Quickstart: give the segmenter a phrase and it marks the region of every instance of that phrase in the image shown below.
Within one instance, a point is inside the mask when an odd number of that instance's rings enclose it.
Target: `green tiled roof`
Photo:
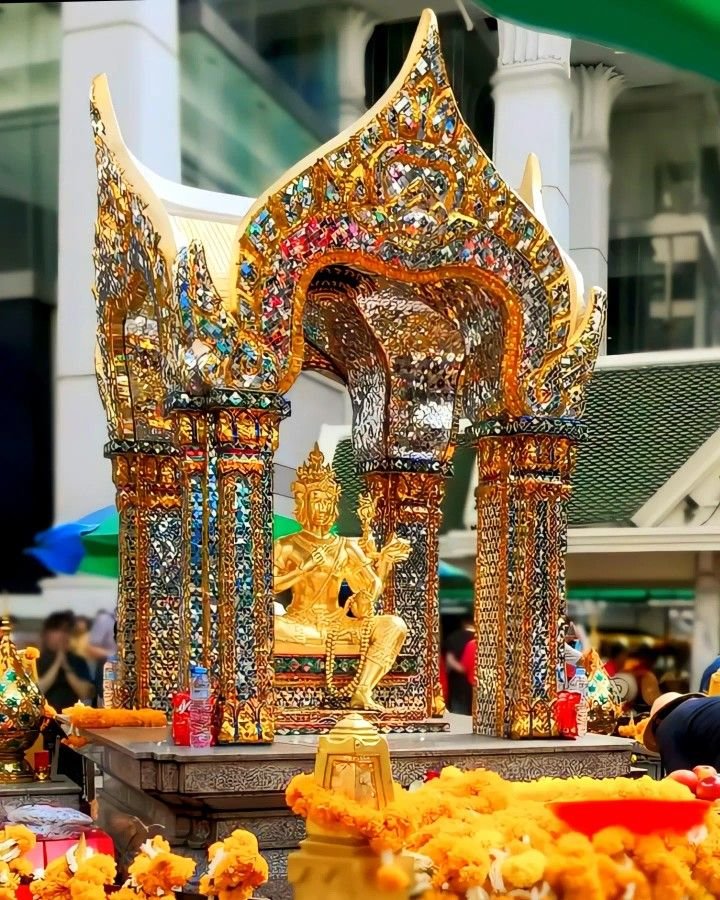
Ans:
[[[590,430],[589,441],[580,448],[569,515],[570,526],[628,525],[634,514],[720,426],[720,362],[679,365],[665,365],[628,369],[599,369],[590,385],[585,420]],[[338,444],[333,463],[343,487],[340,520],[341,534],[359,535],[359,525],[355,511],[363,483],[355,472],[352,447],[349,439]],[[447,483],[442,532],[463,528],[464,511],[471,481],[474,451],[460,447],[455,456],[455,475]]]
[[[590,430],[589,440],[580,450],[569,513],[570,525],[628,524],[631,518],[720,426],[720,362],[714,363],[657,366],[628,369],[598,369],[589,388],[585,420]]]

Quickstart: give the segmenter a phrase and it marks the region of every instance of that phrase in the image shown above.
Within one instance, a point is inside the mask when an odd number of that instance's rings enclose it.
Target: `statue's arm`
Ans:
[[[276,595],[292,588],[301,577],[303,573],[299,567],[292,567],[292,548],[279,542],[278,542],[274,546],[274,560],[273,564],[274,584],[274,591]]]
[[[381,593],[383,582],[374,567],[373,562],[356,544],[349,544],[348,565],[345,575],[345,579],[353,593],[364,591],[369,593],[376,598]]]

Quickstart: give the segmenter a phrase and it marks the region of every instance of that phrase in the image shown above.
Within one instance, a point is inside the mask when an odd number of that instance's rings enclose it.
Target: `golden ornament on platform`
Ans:
[[[338,828],[326,829],[310,816],[307,821],[307,837],[288,859],[288,879],[292,886],[295,900],[315,900],[319,895],[331,900],[375,900],[404,900],[408,895],[407,889],[399,886],[397,890],[381,889],[378,883],[378,871],[384,863],[364,839]],[[329,733],[319,739],[314,772],[315,781],[324,788],[339,792],[370,809],[379,810],[392,801],[398,788],[393,779],[387,740],[358,713],[352,713],[340,721]],[[396,861],[410,885],[413,863],[409,857],[399,857]]]
[[[45,705],[43,696],[28,670],[31,666],[25,656],[17,651],[11,637],[11,624],[4,616],[0,622],[0,784],[32,782],[35,778],[33,770],[25,758],[25,753],[37,740],[43,722]]]

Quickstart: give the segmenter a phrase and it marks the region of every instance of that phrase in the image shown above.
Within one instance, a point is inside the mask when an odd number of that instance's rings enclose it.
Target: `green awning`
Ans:
[[[110,578],[117,578],[119,574],[118,549],[119,519],[118,513],[113,513],[91,532],[81,536],[81,540],[85,550],[85,554],[77,571],[87,574],[97,575]],[[301,530],[299,524],[293,519],[284,516],[274,515],[273,522],[273,539],[277,539]]]
[[[575,587],[568,590],[568,600],[625,603],[638,603],[656,601],[685,603],[694,601],[695,593],[693,589],[681,588],[653,588],[649,589],[632,587]]]
[[[720,0],[603,0],[599,2],[583,3],[571,0],[475,0],[482,9],[499,18],[547,31],[584,39],[600,44],[649,56],[665,63],[720,80]]]

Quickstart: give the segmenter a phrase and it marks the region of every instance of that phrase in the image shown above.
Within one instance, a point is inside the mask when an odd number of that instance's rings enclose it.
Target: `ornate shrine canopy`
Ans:
[[[443,64],[435,16],[425,11],[404,67],[385,95],[358,123],[298,164],[241,216],[175,208],[162,200],[162,182],[136,162],[123,144],[104,77],[93,83],[92,109],[100,187],[100,211],[96,240],[99,380],[113,439],[168,440],[164,403],[172,395],[207,396],[217,391],[285,392],[304,366],[323,369],[346,382],[353,399],[356,446],[369,467],[381,459],[415,458],[438,464],[451,456],[459,417],[475,424],[538,417],[579,418],[602,328],[604,303],[597,291],[584,300],[581,276],[547,229],[541,202],[539,163],[530,156],[523,183],[516,193],[504,182],[461,117]]]

